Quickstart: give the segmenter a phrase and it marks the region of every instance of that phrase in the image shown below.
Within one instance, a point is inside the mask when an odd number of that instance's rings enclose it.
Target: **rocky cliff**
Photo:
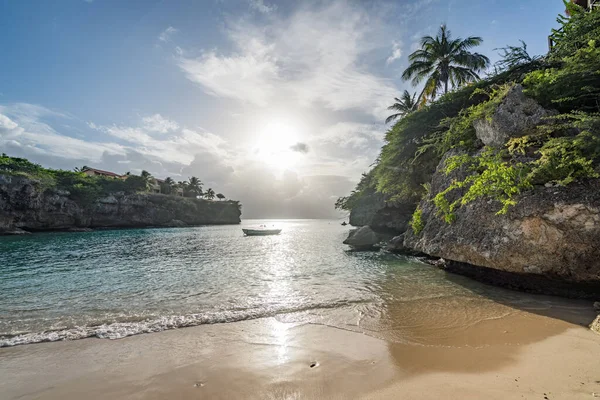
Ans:
[[[488,197],[482,197],[459,207],[455,210],[451,221],[443,220],[441,210],[434,205],[436,196],[450,186],[452,182],[460,182],[473,175],[473,169],[467,165],[447,173],[447,160],[467,155],[464,151],[450,150],[442,159],[432,178],[430,193],[420,204],[421,214],[421,229],[408,229],[403,246],[431,256],[443,258],[447,269],[493,283],[538,292],[580,297],[594,297],[600,293],[600,179],[584,179],[565,186],[550,184],[534,186],[515,198],[515,205],[508,207],[506,214],[497,212],[503,207],[499,202]],[[508,140],[526,135],[553,113],[543,109],[539,104],[523,95],[521,86],[516,85],[489,117],[474,124],[478,140],[490,148],[503,148]],[[446,201],[450,204],[464,197],[468,186],[446,193]],[[485,150],[478,150],[468,156],[477,156]]]
[[[137,227],[201,225],[206,224],[236,224],[240,222],[241,212],[236,202],[209,201],[156,194],[126,194],[118,193],[100,198],[89,200],[74,199],[69,192],[52,189],[43,189],[39,182],[28,178],[8,175],[0,175],[0,234],[18,231],[40,231],[112,227],[126,228]]]
[[[600,291],[600,181],[595,181],[564,187],[539,187],[522,195],[516,205],[503,215],[496,215],[499,206],[493,201],[481,199],[457,210],[455,221],[449,224],[439,217],[431,201],[421,202],[423,229],[417,235],[410,228],[405,235],[404,246],[417,251],[446,260],[446,266],[449,270],[497,284],[538,292],[580,297],[597,296]],[[433,182],[449,179],[437,172]],[[435,186],[432,196],[438,193],[440,186]]]
[[[415,206],[408,205],[394,208],[385,205],[376,210],[371,209],[368,223],[375,231],[392,228],[399,232],[407,231],[390,242],[387,250],[407,254],[421,254],[443,259],[435,265],[491,283],[530,291],[574,297],[597,297],[600,292],[600,178],[571,179],[568,184],[545,181],[540,184],[533,179],[521,188],[516,184],[519,174],[535,176],[531,173],[536,167],[535,147],[524,152],[511,154],[505,150],[508,142],[535,133],[538,126],[546,124],[555,112],[545,109],[532,99],[525,96],[521,85],[514,85],[485,117],[473,121],[475,145],[470,151],[459,147],[451,149],[443,156],[428,185],[428,195],[419,203],[418,222],[411,228],[408,223]],[[500,194],[499,199],[489,195],[475,195],[469,191],[475,184],[480,193]],[[573,140],[584,129],[570,128],[568,139]],[[476,183],[487,174],[495,173],[496,178]],[[521,194],[508,198],[506,192]],[[485,164],[478,161],[483,159],[493,161]],[[516,168],[526,164],[522,171]],[[510,205],[502,204],[502,199]]]

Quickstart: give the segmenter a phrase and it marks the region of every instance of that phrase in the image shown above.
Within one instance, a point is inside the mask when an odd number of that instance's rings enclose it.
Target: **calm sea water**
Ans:
[[[482,285],[465,278],[457,277],[410,259],[383,253],[352,253],[342,243],[349,229],[334,221],[312,220],[287,220],[283,221],[244,221],[242,226],[213,226],[190,228],[123,230],[110,230],[87,233],[49,233],[18,237],[0,237],[0,347],[44,341],[89,337],[118,338],[135,334],[209,323],[222,323],[271,316],[287,321],[322,323],[377,333],[393,330],[396,340],[420,342],[418,326],[427,326],[429,318],[439,328],[465,327],[488,318],[499,318],[513,311],[515,306],[536,309],[555,306],[551,300]],[[243,237],[241,227],[260,223],[275,224],[284,229],[279,236]]]

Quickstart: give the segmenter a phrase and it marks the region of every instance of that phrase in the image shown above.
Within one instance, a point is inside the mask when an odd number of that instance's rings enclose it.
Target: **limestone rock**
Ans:
[[[600,290],[600,180],[591,180],[584,183],[575,183],[565,187],[537,187],[520,196],[516,205],[503,215],[496,215],[501,205],[488,199],[479,199],[457,209],[455,222],[448,224],[439,217],[432,201],[421,201],[424,229],[417,235],[408,229],[404,244],[414,250],[448,261],[448,269],[460,264],[458,272],[480,278],[484,275],[494,276],[508,286],[532,291],[576,297],[596,297]],[[446,187],[447,179],[464,179],[464,173],[455,170],[449,177],[442,173],[439,166],[432,180],[430,199]],[[514,278],[509,285],[509,275]],[[459,196],[459,192],[450,196]],[[448,198],[452,202],[456,198]]]
[[[349,237],[342,243],[352,246],[356,250],[369,250],[375,248],[373,247],[381,241],[379,237],[369,226],[365,226],[350,232]]]
[[[491,117],[478,120],[474,122],[474,126],[477,136],[485,145],[495,147],[502,147],[511,138],[524,136],[531,132],[534,128],[542,123],[543,119],[553,114],[552,112],[545,109],[534,100],[527,97],[523,94],[523,89],[521,85],[515,85],[508,93]]]
[[[600,334],[600,315],[598,315],[595,319],[590,326],[590,329],[594,332]]]

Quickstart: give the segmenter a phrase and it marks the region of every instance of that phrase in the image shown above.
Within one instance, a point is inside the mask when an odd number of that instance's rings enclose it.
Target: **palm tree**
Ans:
[[[478,73],[487,67],[490,62],[488,58],[481,54],[468,51],[484,42],[482,38],[473,36],[465,39],[452,39],[451,32],[447,29],[446,25],[442,25],[436,37],[426,36],[421,39],[421,48],[409,55],[410,66],[403,72],[402,79],[407,80],[412,79],[412,85],[416,86],[425,80],[422,96],[428,96],[433,99],[442,90],[447,94],[450,83],[454,88],[479,79]]]
[[[189,179],[185,189],[183,190],[187,189],[188,194],[190,194],[194,197],[200,196],[203,194],[202,189],[203,183],[196,177],[191,177]]]
[[[402,117],[416,110],[418,105],[418,104],[415,92],[411,97],[411,94],[405,89],[400,98],[394,98],[395,102],[392,106],[388,107],[388,111],[389,110],[397,111],[397,113],[390,115],[385,121],[386,124],[391,122],[400,117]]]
[[[174,186],[175,188],[175,183],[173,179],[169,177],[167,177],[161,184],[161,192],[165,194],[171,194],[173,191]]]
[[[213,200],[215,197],[215,193],[213,189],[211,188],[209,188],[205,194],[205,198],[209,200]]]
[[[148,171],[144,170],[142,170],[140,175],[143,180],[144,183],[147,190],[149,188],[153,177]]]
[[[224,200],[226,197],[221,193],[219,193],[215,196],[220,200]]]

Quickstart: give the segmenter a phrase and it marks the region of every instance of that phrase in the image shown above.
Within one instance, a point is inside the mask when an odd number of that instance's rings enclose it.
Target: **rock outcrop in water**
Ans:
[[[169,226],[186,226],[210,224],[236,224],[240,222],[241,211],[237,202],[231,201],[211,201],[158,194],[125,194],[119,193],[87,201],[77,201],[71,198],[69,192],[53,189],[44,189],[40,182],[24,177],[8,175],[0,175],[0,233],[18,233],[33,231],[69,230],[85,228],[123,228]]]

